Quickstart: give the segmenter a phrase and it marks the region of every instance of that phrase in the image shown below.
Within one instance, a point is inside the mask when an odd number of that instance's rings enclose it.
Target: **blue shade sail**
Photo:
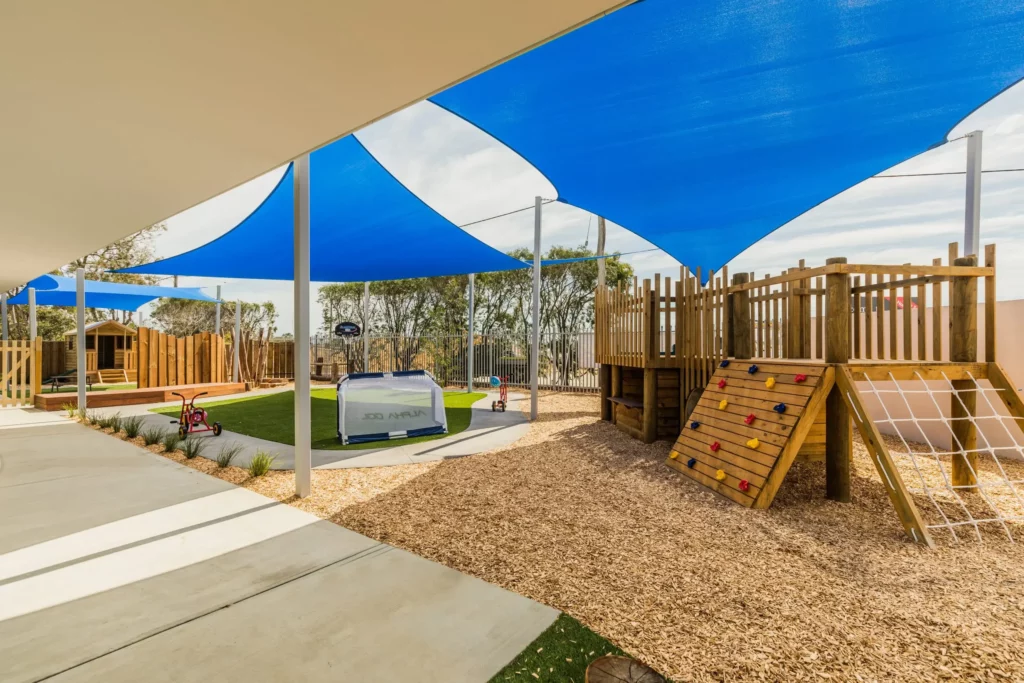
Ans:
[[[981,104],[1024,77],[1024,3],[1004,0],[643,0],[480,74],[432,98],[435,103],[472,123],[520,153],[556,186],[560,200],[605,217],[641,236],[691,267],[718,267],[778,227],[852,185],[944,141],[949,130]]]
[[[446,220],[403,186],[367,152],[354,137],[348,136],[310,154],[310,214],[311,280],[322,282],[358,282],[460,274],[524,268],[522,263],[486,245]],[[290,166],[277,186],[258,208],[237,226],[214,241],[180,255],[120,272],[278,280],[293,280],[293,170]]]
[[[165,297],[212,302],[218,301],[196,288],[181,288],[85,280],[85,306],[91,308],[133,311],[154,300]],[[8,301],[12,304],[28,304],[28,288],[36,288],[36,305],[68,306],[73,307],[77,305],[75,278],[48,275],[44,275],[31,281],[15,296]]]

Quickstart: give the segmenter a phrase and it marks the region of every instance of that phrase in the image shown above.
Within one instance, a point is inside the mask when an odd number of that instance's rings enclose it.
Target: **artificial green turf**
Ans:
[[[507,681],[516,681],[534,683],[583,683],[587,666],[596,659],[607,654],[624,655],[621,650],[568,615],[562,613],[557,620],[510,663],[491,679],[489,683],[503,683]]]
[[[290,445],[294,445],[294,391],[276,393],[200,404],[210,413],[208,420],[220,422],[225,430]],[[409,438],[388,442],[376,442],[342,445],[337,439],[337,396],[334,388],[312,390],[311,413],[312,448],[317,449],[340,450],[354,450],[380,448],[390,445],[402,445],[429,441],[447,436],[443,434]],[[471,419],[471,407],[473,403],[485,397],[485,393],[445,392],[444,399],[448,425],[448,436],[468,429]],[[153,409],[157,413],[178,416],[180,407]]]

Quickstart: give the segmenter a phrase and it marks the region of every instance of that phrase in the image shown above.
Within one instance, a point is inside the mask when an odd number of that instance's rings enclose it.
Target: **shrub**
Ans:
[[[141,432],[142,437],[146,446],[154,445],[161,442],[165,439],[165,435],[164,431],[158,428],[151,428]]]
[[[177,431],[172,430],[167,432],[163,435],[162,442],[166,452],[171,452],[178,449],[183,439]]]
[[[86,410],[83,408],[78,408],[76,411],[77,416],[83,424],[89,424],[90,420]]]
[[[181,449],[186,459],[192,459],[202,454],[207,444],[206,440],[199,437],[188,437],[183,440]]]
[[[105,429],[110,426],[110,417],[100,414],[94,412],[89,414],[89,422],[95,425],[101,429]]]
[[[116,434],[120,432],[123,424],[123,419],[120,413],[116,413],[108,418],[108,424],[105,426],[109,426],[112,430],[113,434]]]
[[[127,438],[133,439],[139,436],[144,422],[144,416],[136,415],[124,419],[121,426],[125,432]]]
[[[222,447],[216,459],[217,464],[220,468],[224,468],[228,467],[237,455],[245,448],[240,444],[234,443],[236,444],[226,445]]]
[[[267,473],[276,459],[276,456],[270,454],[262,450],[258,450],[249,463],[248,470],[252,477],[260,477]]]
[[[62,405],[62,409],[66,411],[69,419],[73,419],[79,411],[78,410],[76,404],[68,402]]]

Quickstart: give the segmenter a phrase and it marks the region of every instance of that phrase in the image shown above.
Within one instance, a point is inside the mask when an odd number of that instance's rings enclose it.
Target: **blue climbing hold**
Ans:
[[[699,428],[700,424],[698,421],[692,421],[690,425],[691,429],[695,430]]]
[[[748,369],[748,374],[752,375],[758,372],[759,367],[755,364],[752,364]]]
[[[729,366],[730,362],[729,360],[722,360],[720,363],[720,368],[724,368]]]
[[[694,458],[690,458],[687,462],[687,467],[692,468],[694,467],[697,462],[698,461]]]
[[[780,414],[784,413],[786,410],[786,404],[784,403],[780,403],[773,407],[774,411]]]

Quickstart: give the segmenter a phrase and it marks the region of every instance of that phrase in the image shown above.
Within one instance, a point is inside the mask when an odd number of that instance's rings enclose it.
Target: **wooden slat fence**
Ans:
[[[230,362],[223,336],[205,332],[182,338],[178,338],[149,328],[139,328],[137,345],[138,388],[149,388],[187,384],[217,383],[230,381]]]
[[[18,340],[0,341],[0,407],[19,406],[32,406],[35,394],[41,391],[42,340],[37,338],[34,342],[27,340]]]

